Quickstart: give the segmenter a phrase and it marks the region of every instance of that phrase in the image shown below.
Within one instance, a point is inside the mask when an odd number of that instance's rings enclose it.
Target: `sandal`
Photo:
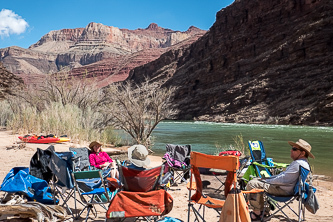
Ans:
[[[255,213],[252,211],[251,210],[250,215],[251,221],[261,221],[261,214],[259,215]]]

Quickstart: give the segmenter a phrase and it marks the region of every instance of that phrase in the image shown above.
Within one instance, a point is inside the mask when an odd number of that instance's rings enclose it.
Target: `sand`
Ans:
[[[1,182],[12,167],[23,166],[28,167],[31,159],[37,148],[45,149],[51,144],[29,144],[21,143],[17,135],[13,135],[10,131],[2,130],[0,133],[0,161],[1,165],[0,172],[0,180]],[[333,183],[323,180],[317,179],[313,182],[317,189],[316,195],[320,204],[320,208],[315,215],[307,211],[306,212],[306,217],[307,221],[332,221],[333,215],[333,203],[332,199],[333,193]],[[174,186],[168,191],[173,198],[173,209],[167,216],[181,219],[187,221],[188,210],[187,209],[188,192],[185,184],[178,184],[178,186]],[[89,144],[75,144],[68,142],[66,143],[58,144],[54,145],[56,152],[61,152],[68,151],[68,147],[83,147]],[[211,183],[206,190],[217,196],[221,194],[215,190],[219,185],[217,181],[211,176],[206,176],[206,179],[211,181]],[[219,216],[213,209],[207,209],[205,216],[208,221],[219,221]],[[105,215],[105,210],[102,208],[98,208],[98,215],[93,221],[104,221]],[[160,165],[162,161],[161,157],[155,156],[150,156],[152,167]],[[277,217],[271,219],[270,221],[287,221],[283,215],[280,212]],[[291,218],[296,220],[297,218],[287,208],[286,212]],[[122,149],[109,148],[105,150],[109,152]],[[190,221],[194,221],[194,216],[192,212]],[[74,207],[74,202],[72,199],[69,204]],[[82,217],[81,219],[73,221],[85,221]],[[293,206],[297,209],[295,202]],[[4,194],[1,191],[1,196]]]

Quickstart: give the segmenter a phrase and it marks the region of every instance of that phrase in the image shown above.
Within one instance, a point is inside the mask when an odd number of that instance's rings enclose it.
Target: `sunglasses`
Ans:
[[[293,147],[292,146],[292,150],[294,151],[301,150],[299,148]]]

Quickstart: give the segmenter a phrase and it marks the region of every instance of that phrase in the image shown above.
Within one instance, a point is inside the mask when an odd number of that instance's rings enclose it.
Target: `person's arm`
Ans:
[[[291,184],[295,183],[298,178],[299,172],[299,163],[298,163],[295,161],[294,161],[287,167],[286,171],[272,177],[266,179],[266,182],[270,184],[280,185],[284,185]]]

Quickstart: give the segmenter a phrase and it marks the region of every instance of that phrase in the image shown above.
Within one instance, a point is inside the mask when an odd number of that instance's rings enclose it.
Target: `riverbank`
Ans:
[[[29,167],[30,160],[37,148],[46,149],[50,144],[37,144],[21,143],[17,136],[19,135],[12,135],[10,131],[0,131],[0,161],[1,165],[0,172],[0,180],[2,182],[7,173],[14,167],[21,166]],[[330,221],[333,216],[333,202],[330,200],[333,195],[333,183],[316,178],[314,184],[317,189],[316,195],[320,204],[320,210],[314,215],[308,212],[306,214],[307,221]],[[167,216],[181,219],[185,221],[187,220],[187,207],[188,193],[185,184],[179,184],[179,186],[173,187],[168,191],[173,198],[173,209]],[[54,145],[57,152],[61,152],[68,151],[68,147],[81,147],[88,146],[88,144],[76,144],[68,142],[69,143],[56,144]],[[122,155],[125,159],[127,147],[119,148],[114,148],[110,147],[104,149],[114,158],[118,155]],[[218,218],[214,210],[209,209],[206,213],[207,221],[218,221]],[[151,162],[151,167],[161,165],[162,161],[160,156],[150,156]],[[105,211],[100,207],[98,217],[93,221],[104,221],[105,215]],[[270,221],[286,221],[280,213],[279,217],[271,219]],[[291,216],[292,219],[296,219],[291,213],[287,210],[287,214]],[[210,188],[217,188],[217,184],[211,184]],[[74,205],[73,202],[69,202],[70,206]],[[82,219],[74,221],[84,221]],[[193,214],[191,221],[193,221]]]

